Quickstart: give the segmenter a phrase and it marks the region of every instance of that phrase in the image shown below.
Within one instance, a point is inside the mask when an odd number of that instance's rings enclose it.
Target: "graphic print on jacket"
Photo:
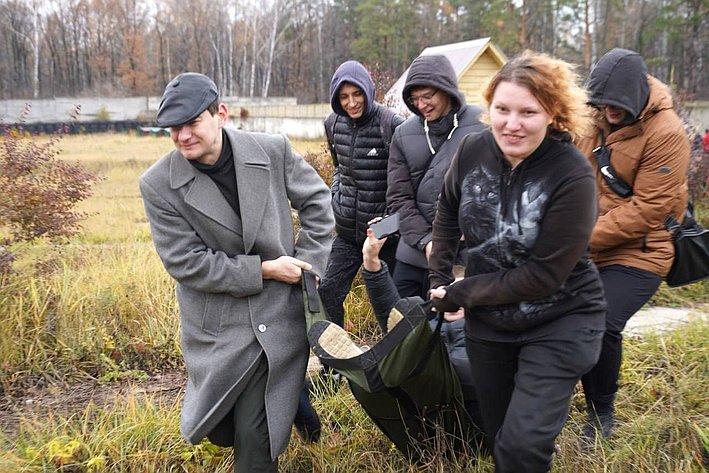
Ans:
[[[472,171],[463,180],[460,207],[460,217],[465,234],[466,241],[482,241],[479,245],[470,248],[468,257],[476,260],[477,272],[491,272],[519,266],[530,256],[530,251],[537,239],[540,220],[549,197],[539,182],[519,183],[522,187],[517,196],[505,194],[510,193],[510,185],[503,183],[504,174],[491,172],[483,166]],[[516,176],[514,169],[509,175],[514,179],[523,180]]]
[[[498,330],[519,331],[553,319],[586,303],[590,271],[595,272],[587,252],[587,240],[571,240],[574,247],[557,248],[550,235],[563,234],[570,239],[577,231],[569,216],[561,218],[568,203],[585,194],[575,194],[582,178],[587,192],[595,188],[587,163],[565,136],[558,139],[546,139],[530,157],[512,170],[500,152],[478,152],[483,146],[473,144],[479,140],[492,140],[491,134],[487,132],[477,137],[470,136],[461,148],[461,153],[476,151],[474,160],[457,161],[459,167],[452,167],[446,185],[456,187],[453,182],[458,181],[458,191],[449,195],[458,217],[452,221],[441,215],[440,231],[454,235],[457,227],[464,236],[467,246],[466,278],[472,278],[466,283],[452,286],[466,308],[466,316]],[[506,291],[487,293],[489,278],[502,279]],[[591,227],[596,218],[595,206],[575,224]],[[558,286],[550,286],[549,281],[558,279]]]
[[[460,207],[460,218],[466,241],[477,243],[468,249],[468,267],[475,267],[477,273],[491,273],[520,266],[530,257],[532,248],[537,240],[539,225],[549,198],[540,182],[524,182],[522,173],[512,170],[491,171],[484,165],[473,170],[463,180]],[[513,309],[530,316],[546,309],[555,302],[563,298],[564,285],[558,292],[549,297],[539,300],[499,306],[488,306],[485,310],[496,312],[501,316]]]

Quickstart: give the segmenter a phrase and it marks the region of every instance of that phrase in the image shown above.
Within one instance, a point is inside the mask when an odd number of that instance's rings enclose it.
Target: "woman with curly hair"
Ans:
[[[571,65],[543,54],[526,51],[505,65],[492,79],[482,94],[488,107],[488,130],[464,138],[445,178],[433,227],[433,246],[430,260],[432,297],[438,311],[449,311],[462,306],[465,311],[466,345],[485,430],[494,458],[497,472],[545,472],[550,470],[555,440],[567,417],[571,397],[579,378],[597,362],[604,330],[605,302],[598,272],[589,257],[588,244],[597,216],[596,184],[590,164],[570,141],[590,124],[585,112],[586,96]],[[453,284],[452,270],[460,237],[464,236],[468,253],[465,278]]]

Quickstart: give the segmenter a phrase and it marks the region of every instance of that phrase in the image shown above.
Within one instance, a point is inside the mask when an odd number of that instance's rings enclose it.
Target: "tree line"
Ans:
[[[701,0],[180,0],[0,0],[0,99],[25,99],[64,96],[158,96],[171,77],[188,70],[209,74],[221,86],[223,94],[248,97],[295,96],[303,103],[327,102],[330,76],[342,61],[357,58],[369,67],[379,87],[388,87],[425,47],[489,36],[509,58],[528,48],[578,64],[584,77],[598,57],[613,46],[637,50],[645,59],[652,74],[671,86],[686,99],[709,99],[709,2]]]

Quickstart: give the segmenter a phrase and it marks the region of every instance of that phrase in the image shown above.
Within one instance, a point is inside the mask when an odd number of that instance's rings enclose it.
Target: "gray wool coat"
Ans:
[[[329,189],[315,170],[290,148],[290,143],[282,136],[226,130],[233,150],[241,217],[237,216],[210,177],[198,171],[175,149],[146,170],[140,180],[140,188],[156,249],[168,273],[176,280],[181,322],[181,344],[188,377],[181,418],[181,434],[191,444],[199,443],[207,434],[221,435],[215,428],[232,407],[244,384],[241,380],[264,352],[269,369],[265,400],[272,458],[276,458],[287,446],[307,363],[308,354],[301,287],[262,278],[261,261],[289,255],[311,263],[316,274],[323,274],[331,245],[334,225]],[[291,207],[298,213],[300,229],[296,238]],[[234,432],[224,432],[228,439]]]

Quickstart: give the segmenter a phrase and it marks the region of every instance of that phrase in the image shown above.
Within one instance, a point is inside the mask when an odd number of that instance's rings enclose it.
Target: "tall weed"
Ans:
[[[179,326],[173,282],[165,272],[151,245],[143,243],[86,247],[76,246],[66,249],[66,263],[56,271],[43,277],[28,277],[26,285],[10,285],[2,289],[0,313],[5,323],[1,324],[0,353],[5,361],[3,373],[20,371],[37,376],[65,376],[71,373],[83,373],[96,377],[117,370],[148,370],[174,366],[180,358],[178,339]]]
[[[638,473],[653,472],[694,473],[705,472],[708,465],[707,437],[709,433],[709,361],[705,342],[709,333],[709,321],[697,319],[674,332],[627,340],[618,404],[618,429],[611,441],[601,441],[593,448],[583,448],[578,435],[586,412],[580,390],[574,395],[569,421],[559,437],[552,469],[552,473]],[[206,441],[196,446],[189,446],[180,439],[178,424],[181,396],[162,397],[139,395],[139,390],[129,388],[129,394],[119,398],[112,406],[102,407],[91,404],[73,415],[41,412],[27,414],[21,421],[16,434],[9,436],[0,433],[0,444],[5,446],[0,456],[0,471],[78,471],[137,472],[150,471],[229,472],[232,461],[230,449],[221,449]],[[418,465],[407,461],[375,426],[343,383],[333,391],[320,389],[316,382],[312,397],[323,424],[323,436],[318,444],[305,444],[295,434],[280,461],[280,472],[380,472],[385,473],[443,472],[493,473],[493,459],[476,447],[454,455],[444,455],[445,442]]]

